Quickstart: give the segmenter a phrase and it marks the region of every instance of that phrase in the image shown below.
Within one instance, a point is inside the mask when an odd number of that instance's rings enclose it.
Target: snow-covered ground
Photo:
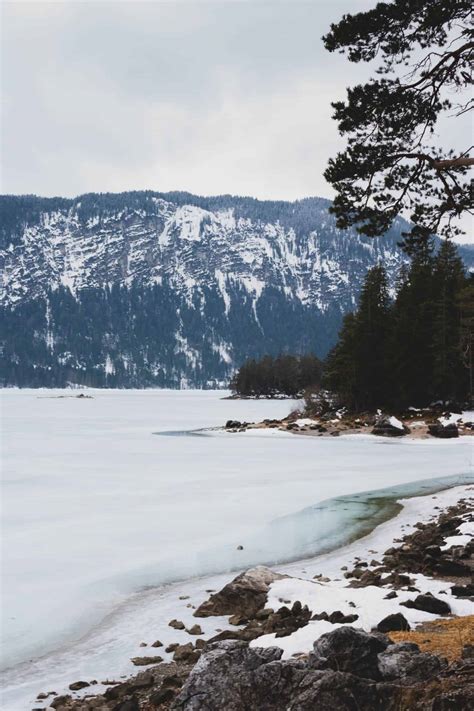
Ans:
[[[222,587],[229,572],[257,563],[297,559],[340,545],[361,531],[361,515],[371,519],[389,497],[340,496],[404,485],[407,493],[419,493],[430,484],[413,482],[443,478],[439,485],[472,480],[472,448],[470,439],[419,442],[383,440],[370,437],[302,438],[274,432],[181,436],[176,433],[224,424],[227,419],[250,420],[284,416],[293,405],[287,401],[221,400],[223,392],[175,391],[88,391],[94,399],[52,396],[77,393],[3,390],[2,592],[3,622],[4,706],[10,710],[29,707],[38,691],[52,689],[79,678],[103,678],[132,672],[129,658],[140,652],[140,641],[180,642],[188,635],[166,627],[172,616],[193,619],[189,601],[178,601],[182,595],[206,598],[206,589]],[[224,621],[212,617],[201,625],[208,634],[224,626]],[[175,434],[154,436],[164,430]]]
[[[381,560],[384,552],[403,536],[413,532],[414,524],[437,517],[440,509],[456,504],[460,498],[470,498],[474,503],[474,487],[470,485],[447,489],[438,494],[399,500],[404,508],[398,516],[377,527],[373,532],[361,539],[332,553],[278,568],[293,577],[280,580],[272,584],[268,598],[268,606],[278,610],[284,600],[290,606],[297,600],[309,607],[314,614],[339,610],[345,615],[356,614],[360,617],[349,625],[369,631],[388,615],[401,612],[412,627],[424,622],[436,619],[437,615],[405,607],[399,603],[415,598],[414,594],[407,590],[399,590],[395,599],[385,599],[390,587],[369,586],[360,588],[348,588],[349,581],[343,577],[343,567],[353,568],[357,558],[368,562]],[[321,620],[312,622],[287,637],[276,639],[274,634],[265,635],[252,642],[251,646],[279,646],[284,650],[283,657],[288,658],[293,654],[307,652],[312,649],[314,640],[342,625]],[[429,592],[450,605],[453,614],[461,616],[474,614],[474,603],[467,599],[460,599],[450,594],[451,582],[443,582],[420,575],[410,574],[421,594]],[[460,536],[446,537],[446,547],[453,545],[465,545],[474,533],[471,521],[460,525]],[[324,583],[314,579],[314,575],[321,575],[330,580]]]

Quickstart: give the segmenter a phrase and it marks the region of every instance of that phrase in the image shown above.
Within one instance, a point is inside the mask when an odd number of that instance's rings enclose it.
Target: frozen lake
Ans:
[[[472,441],[392,441],[366,437],[312,438],[272,432],[236,434],[217,433],[206,436],[156,436],[157,432],[185,431],[221,425],[228,419],[251,420],[284,416],[294,404],[290,401],[223,401],[221,391],[87,391],[94,399],[76,399],[74,391],[3,390],[2,395],[2,547],[3,667],[10,667],[65,646],[69,647],[139,590],[179,580],[236,569],[258,562],[270,563],[309,555],[342,543],[373,512],[371,508],[352,507],[349,500],[337,508],[313,506],[326,499],[439,477],[459,477],[460,482],[472,479]]]

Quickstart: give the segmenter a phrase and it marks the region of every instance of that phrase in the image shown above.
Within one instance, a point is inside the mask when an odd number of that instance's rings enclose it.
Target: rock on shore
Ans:
[[[204,617],[220,615],[238,615],[244,618],[252,617],[265,606],[268,591],[270,584],[284,576],[264,566],[257,566],[239,575],[220,591],[212,595],[208,600],[201,604],[193,615],[197,617]]]

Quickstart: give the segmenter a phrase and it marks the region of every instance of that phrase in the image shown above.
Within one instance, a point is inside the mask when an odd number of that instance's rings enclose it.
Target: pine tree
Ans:
[[[359,409],[359,401],[357,383],[357,372],[355,356],[357,340],[357,322],[355,314],[350,313],[345,316],[337,344],[331,351],[326,359],[323,383],[326,388],[338,394],[344,404],[350,408]]]
[[[337,191],[332,209],[338,217],[338,227],[345,228],[355,224],[359,232],[371,236],[382,235],[400,214],[409,214],[412,225],[411,234],[439,234],[450,236],[460,233],[459,216],[472,210],[469,170],[474,164],[469,142],[456,153],[449,145],[441,146],[434,138],[438,120],[453,120],[452,133],[456,132],[456,119],[470,108],[472,79],[470,72],[473,51],[472,4],[469,0],[392,0],[376,3],[374,8],[353,15],[345,14],[323,39],[328,51],[345,53],[351,62],[372,62],[376,73],[367,83],[349,87],[346,100],[333,103],[339,131],[347,140],[346,148],[330,160],[325,176]]]
[[[389,352],[391,380],[391,399],[398,408],[430,403],[434,395],[432,376],[433,368],[433,320],[435,295],[433,289],[433,244],[431,240],[423,240],[414,245],[411,254],[412,260],[407,279],[398,292],[393,311],[393,326],[390,342]]]
[[[474,279],[467,280],[456,246],[451,242],[444,242],[435,256],[432,240],[411,240],[411,264],[409,270],[402,269],[396,284],[397,292],[394,303],[390,304],[385,274],[380,266],[368,272],[362,291],[358,310],[352,317],[346,317],[338,342],[326,361],[325,383],[339,395],[346,406],[356,409],[383,407],[406,408],[411,405],[425,407],[435,400],[465,401],[469,391],[472,402],[473,384],[474,295]]]
[[[362,407],[370,408],[382,405],[387,388],[388,375],[387,370],[387,334],[389,333],[390,305],[386,272],[382,265],[378,265],[368,271],[361,293],[358,312],[356,319],[356,340],[357,392]]]
[[[444,241],[434,261],[434,268],[433,275],[435,299],[433,325],[433,388],[437,398],[444,400],[456,400],[462,393],[462,381],[464,376],[459,339],[461,320],[461,314],[459,300],[459,295],[463,288],[465,280],[464,270],[462,262],[458,255],[455,245],[449,241]]]
[[[474,408],[474,274],[471,274],[471,278],[465,285],[458,295],[458,302],[460,314],[459,348],[461,361],[467,375],[470,408]]]

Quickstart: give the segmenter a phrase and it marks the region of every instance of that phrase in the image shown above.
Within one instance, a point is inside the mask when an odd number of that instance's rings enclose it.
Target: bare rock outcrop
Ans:
[[[427,653],[421,653],[416,644],[392,644],[388,638],[378,633],[370,634],[351,628],[339,628],[316,641],[309,659],[281,659],[282,651],[278,648],[249,648],[243,641],[227,641],[214,644],[199,660],[172,706],[173,711],[248,711],[253,708],[262,711],[312,711],[316,708],[320,711],[353,711],[358,708],[367,711],[397,711],[401,708],[419,709],[432,708],[448,709],[447,700],[453,694],[458,699],[462,687],[462,701],[458,711],[467,711],[474,698],[471,688],[453,681],[449,673],[443,678],[447,664],[435,656]],[[428,695],[424,694],[426,685],[430,685]]]
[[[194,613],[194,617],[206,617],[218,615],[238,615],[244,618],[251,618],[260,610],[265,607],[268,591],[271,583],[286,576],[275,572],[264,566],[257,566],[246,571],[239,575],[218,592],[211,595],[209,599],[200,605]]]

